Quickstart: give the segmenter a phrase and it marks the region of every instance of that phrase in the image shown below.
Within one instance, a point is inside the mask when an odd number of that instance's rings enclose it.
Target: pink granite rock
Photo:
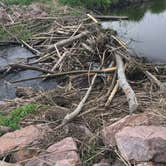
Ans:
[[[26,127],[16,131],[8,133],[0,137],[0,156],[2,156],[7,153],[11,153],[10,152],[17,149],[18,150],[27,146],[31,144],[31,145],[34,144],[38,143],[40,140],[44,139],[44,137],[50,130],[47,126],[43,125],[32,125],[27,127]]]
[[[119,132],[115,136],[118,148],[121,153],[125,158],[125,159],[129,161],[144,162],[151,161],[151,160],[155,162],[162,162],[166,163],[166,127],[158,126],[137,126],[135,127],[126,127]]]
[[[71,137],[67,137],[61,141],[54,144],[47,149],[45,154],[41,155],[40,155],[35,159],[33,159],[26,163],[25,166],[49,166],[50,162],[52,165],[59,166],[76,166],[78,165],[80,161],[79,156],[77,153],[77,149],[75,141]]]
[[[110,146],[114,146],[116,145],[115,138],[115,134],[121,130],[123,128],[127,126],[132,126],[149,125],[159,125],[158,122],[157,117],[154,116],[147,113],[143,113],[141,114],[133,115],[129,115],[120,120],[115,123],[114,123],[111,125],[104,128],[103,127],[102,134],[102,135],[104,143]]]

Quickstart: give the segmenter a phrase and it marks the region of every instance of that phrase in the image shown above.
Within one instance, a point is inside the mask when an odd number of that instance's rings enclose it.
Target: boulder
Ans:
[[[166,127],[158,126],[137,126],[135,127],[126,127],[119,132],[115,135],[117,145],[119,150],[124,158],[129,161],[140,162],[144,162],[153,161],[159,163],[166,163]]]
[[[50,128],[48,126],[44,125],[33,125],[26,127],[16,131],[8,133],[0,137],[0,156],[2,156],[6,154],[6,153],[10,153],[12,151],[17,149],[18,150],[28,146],[29,145],[36,144],[43,139],[47,135],[50,130]]]
[[[80,161],[79,157],[77,153],[77,147],[75,142],[72,137],[67,137],[61,141],[54,144],[47,149],[45,154],[42,154],[40,155],[36,158],[31,160],[24,165],[27,166],[49,166],[51,162],[51,164],[57,166],[76,166],[78,165]]]
[[[118,121],[110,125],[111,126],[104,127],[101,133],[103,138],[104,143],[110,146],[114,146],[116,145],[115,138],[115,134],[117,133],[122,129],[127,126],[132,126],[149,125],[159,125],[159,121],[157,117],[147,113],[143,113],[141,114],[129,115]]]

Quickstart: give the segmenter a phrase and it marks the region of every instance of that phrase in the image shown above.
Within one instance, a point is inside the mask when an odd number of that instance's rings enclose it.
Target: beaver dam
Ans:
[[[67,7],[62,9],[54,15],[30,15],[27,17],[25,9],[21,17],[17,17],[19,12],[18,8],[13,7],[8,14],[11,18],[2,24],[0,29],[9,36],[0,42],[1,48],[0,57],[1,63],[1,81],[0,85],[1,92],[7,95],[1,94],[0,111],[3,116],[7,116],[15,108],[33,103],[37,105],[36,111],[21,119],[19,123],[20,127],[23,127],[34,124],[47,124],[52,130],[52,132],[45,141],[40,142],[40,152],[44,152],[44,149],[54,142],[69,136],[76,138],[78,145],[81,161],[83,165],[91,165],[99,161],[104,158],[109,159],[109,163],[113,163],[119,156],[117,149],[105,147],[101,138],[100,131],[102,127],[113,123],[130,114],[139,114],[143,112],[147,112],[161,118],[162,124],[165,125],[166,115],[166,88],[165,84],[166,80],[166,65],[151,63],[142,58],[134,57],[128,49],[128,47],[116,34],[114,30],[103,30],[100,22],[104,19],[114,20],[127,19],[127,17],[105,16],[98,16],[92,13],[75,16],[68,14],[76,10]],[[23,26],[30,35],[23,39],[23,35],[16,35],[14,29]],[[18,149],[13,149],[12,151],[8,151],[6,156],[5,161],[12,162],[10,155]],[[126,163],[125,159],[120,158],[122,165]]]

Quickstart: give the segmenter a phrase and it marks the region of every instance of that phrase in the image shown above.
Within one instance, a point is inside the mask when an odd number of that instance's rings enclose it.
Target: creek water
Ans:
[[[55,88],[57,85],[57,83],[55,79],[47,80],[48,81],[38,80],[34,80],[23,82],[18,83],[14,84],[11,84],[12,81],[16,81],[16,80],[29,78],[34,77],[36,77],[44,73],[42,73],[42,72],[30,70],[20,70],[22,71],[18,71],[12,72],[4,76],[4,75],[2,72],[0,75],[0,101],[6,99],[11,99],[16,97],[16,88],[19,87],[31,87],[37,90],[43,90],[43,91]],[[21,47],[12,47],[2,48],[0,46],[0,69],[2,69],[6,67],[10,64],[13,63],[26,62],[28,58],[35,56],[30,52],[30,51],[25,48]]]
[[[141,3],[112,10],[108,13],[107,14],[119,15],[124,16],[124,15],[129,17],[129,20],[119,21],[107,22],[103,22],[102,25],[104,29],[108,29],[110,28],[116,30],[120,38],[124,41],[128,43],[130,49],[131,47],[133,51],[133,52],[137,54],[139,56],[144,57],[150,60],[150,61],[164,63],[166,62],[166,0],[154,0],[145,3]]]

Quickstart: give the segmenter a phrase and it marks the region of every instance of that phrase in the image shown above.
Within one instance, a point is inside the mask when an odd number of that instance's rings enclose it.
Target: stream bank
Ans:
[[[141,158],[135,158],[135,151],[129,151],[134,155],[134,165],[145,161],[152,161],[155,163],[165,164],[165,158],[156,157],[163,152],[163,146],[155,147],[156,151],[152,153],[150,145],[160,145],[158,137],[159,130],[163,132],[162,141],[165,146],[165,134],[166,100],[165,92],[166,72],[165,66],[160,64],[153,64],[142,59],[133,56],[125,43],[120,40],[112,30],[103,30],[100,24],[101,19],[97,19],[95,15],[91,13],[88,14],[79,12],[81,15],[72,15],[76,11],[70,7],[62,7],[50,14],[43,16],[39,15],[43,12],[38,5],[37,10],[29,19],[24,14],[21,18],[15,17],[15,12],[9,13],[14,23],[10,21],[3,25],[10,33],[9,36],[10,40],[4,41],[4,43],[16,42],[24,47],[24,51],[28,54],[24,59],[22,51],[14,64],[9,64],[4,70],[5,77],[13,73],[25,72],[31,70],[42,73],[38,75],[23,75],[25,78],[18,77],[10,81],[10,85],[23,84],[33,80],[32,88],[38,85],[38,81],[44,82],[56,80],[57,86],[51,90],[36,92],[24,89],[22,95],[14,99],[0,102],[0,120],[2,127],[0,127],[1,132],[0,143],[0,155],[7,164],[26,166],[30,166],[47,165],[47,166],[62,165],[76,166],[80,165],[87,166],[91,166],[97,163],[107,163],[107,165],[116,165],[118,160],[121,166],[133,164],[133,160],[128,156],[123,159],[123,152],[115,141],[121,129],[128,127],[137,134],[141,140],[139,143],[140,150],[144,152],[144,145],[140,144],[146,139],[149,151]],[[17,33],[13,33],[12,29],[21,24],[27,29],[30,35],[25,38],[21,38]],[[133,140],[129,140],[127,147],[132,147],[134,144]],[[30,55],[36,57],[28,61],[26,57]],[[15,132],[13,126],[19,126]],[[157,136],[151,133],[157,130]],[[19,10],[16,6],[12,11]],[[29,13],[24,9],[23,14]],[[138,126],[133,130],[133,126]]]
[[[110,22],[103,22],[103,27],[107,29],[108,28],[112,29],[112,28],[117,31],[118,35],[123,41],[128,43],[128,47],[132,49],[132,54],[136,54],[136,56],[143,57],[147,58],[148,60],[153,62],[156,63],[165,63],[166,61],[166,57],[165,42],[166,38],[164,34],[166,34],[166,1],[164,0],[157,0],[159,1],[145,2],[147,3],[135,4],[130,6],[118,8],[111,10],[111,14],[124,16],[122,15],[129,16],[129,20],[125,20]]]

